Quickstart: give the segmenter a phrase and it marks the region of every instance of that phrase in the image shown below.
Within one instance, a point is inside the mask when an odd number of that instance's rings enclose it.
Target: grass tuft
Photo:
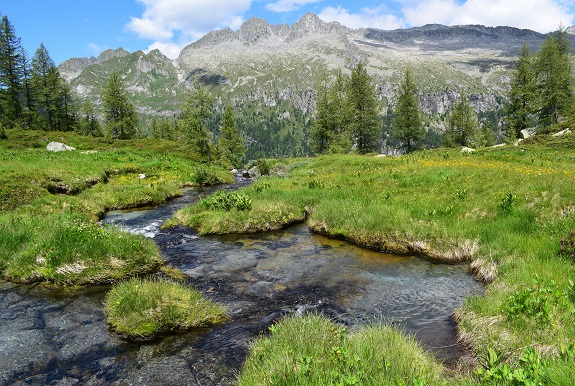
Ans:
[[[206,299],[198,292],[182,284],[168,281],[133,279],[116,285],[107,295],[105,301],[105,310],[109,326],[120,335],[128,339],[140,341],[152,339],[157,336],[164,333],[185,331],[196,327],[205,327],[222,322],[226,319],[225,310],[220,306]]]
[[[386,325],[377,325],[366,327],[354,332],[348,332],[341,326],[318,314],[308,314],[302,317],[298,316],[287,317],[270,327],[270,335],[259,338],[252,344],[251,352],[238,379],[239,386],[258,385],[411,385],[413,380],[423,385],[439,385],[444,369],[410,337],[405,336],[401,331]]]

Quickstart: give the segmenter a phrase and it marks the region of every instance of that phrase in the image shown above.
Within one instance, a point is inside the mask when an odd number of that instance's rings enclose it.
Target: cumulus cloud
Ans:
[[[383,6],[372,8],[364,7],[359,10],[359,12],[353,13],[346,9],[340,6],[336,7],[327,7],[322,10],[318,16],[323,20],[327,22],[336,21],[349,28],[363,28],[368,27],[384,29],[395,29],[404,27],[404,23],[402,19],[390,13],[385,6]]]
[[[159,48],[167,57],[175,58],[180,51],[175,48],[182,47],[199,38],[208,32],[219,28],[228,27],[237,28],[243,21],[243,13],[250,8],[252,0],[229,0],[225,1],[203,0],[137,0],[144,5],[144,13],[139,17],[132,17],[130,22],[125,26],[128,30],[137,34],[140,38],[154,40],[149,49]]]
[[[302,7],[308,4],[318,2],[323,0],[279,0],[273,3],[269,3],[264,7],[269,11],[281,13],[283,12],[287,12],[300,9]]]
[[[406,23],[411,26],[419,26],[431,23],[436,23],[450,25],[479,24],[490,26],[510,26],[535,30],[541,32],[549,32],[557,29],[561,23],[565,25],[572,25],[575,20],[575,13],[567,7],[570,3],[563,0],[467,0],[461,3],[455,0],[423,0],[421,1],[407,1],[403,9],[403,13]]]

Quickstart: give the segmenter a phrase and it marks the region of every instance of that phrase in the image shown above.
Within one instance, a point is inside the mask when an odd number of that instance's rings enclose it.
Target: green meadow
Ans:
[[[212,182],[228,183],[233,181],[233,176],[222,167],[207,166],[187,157],[187,150],[172,142],[141,140],[107,142],[102,139],[89,138],[70,133],[56,133],[8,130],[9,140],[0,141],[0,277],[15,282],[28,282],[45,281],[62,285],[106,283],[156,270],[164,263],[153,241],[96,223],[99,217],[109,210],[155,205],[182,194],[181,187],[202,184],[207,175]],[[65,142],[79,150],[53,153],[45,150],[46,145],[53,140]]]
[[[445,374],[442,382],[501,384],[568,384],[575,379],[573,368],[575,325],[575,234],[570,231],[575,228],[575,153],[572,146],[575,136],[569,135],[560,140],[545,136],[529,143],[462,153],[456,149],[423,151],[399,157],[340,155],[273,161],[271,174],[237,193],[251,207],[229,205],[219,206],[209,201],[181,209],[168,224],[182,224],[195,227],[204,234],[239,233],[272,229],[304,220],[313,231],[380,251],[416,254],[446,262],[467,261],[478,278],[486,283],[485,296],[468,298],[455,315],[460,340],[471,350],[478,370],[464,379]],[[282,354],[268,348],[277,339],[273,334],[256,343],[244,371],[256,378],[242,378],[242,384],[308,384],[291,378],[306,354],[288,340]],[[360,370],[357,383],[334,380],[327,383],[321,374],[315,384],[381,384],[362,376]],[[404,384],[435,384],[435,380],[424,374]],[[304,327],[285,327],[281,324],[276,328],[296,328],[289,335],[308,334]],[[280,355],[286,364],[279,370],[273,355]],[[325,364],[331,354],[324,353],[314,360]],[[403,375],[389,384],[402,384]],[[319,346],[323,338],[310,338]],[[412,361],[408,354],[401,360]],[[317,370],[328,375],[331,370]],[[271,373],[284,375],[270,378]],[[278,383],[269,379],[285,379]]]

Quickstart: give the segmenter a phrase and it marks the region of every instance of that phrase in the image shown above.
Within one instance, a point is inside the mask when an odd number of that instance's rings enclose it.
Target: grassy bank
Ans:
[[[285,176],[265,177],[242,191],[252,202],[252,210],[224,210],[198,205],[181,211],[175,217],[177,221],[197,227],[202,233],[243,232],[247,221],[252,229],[266,229],[268,223],[290,223],[282,220],[308,212],[308,226],[315,231],[382,251],[418,253],[446,261],[470,261],[478,276],[490,283],[484,297],[468,298],[456,315],[461,338],[482,358],[491,349],[500,354],[498,358],[511,364],[519,361],[526,346],[549,358],[556,358],[563,348],[572,345],[575,334],[575,287],[575,260],[567,253],[561,253],[561,239],[568,238],[570,230],[575,228],[575,152],[567,146],[550,147],[535,143],[529,146],[488,149],[464,155],[457,150],[441,150],[421,152],[402,157],[332,156],[287,161],[275,166]],[[260,206],[268,208],[266,218],[254,210]],[[213,227],[215,222],[232,225],[226,227]],[[563,143],[569,144],[572,138],[568,135]]]
[[[289,317],[270,327],[270,335],[259,339],[252,343],[250,355],[245,364],[238,382],[240,386],[257,385],[307,385],[311,386],[338,385],[440,385],[444,370],[412,339],[406,339],[401,332],[387,326],[371,326],[356,332],[348,332],[342,327],[319,315],[309,314],[304,317]]]
[[[163,333],[184,331],[198,327],[206,327],[223,321],[227,318],[223,308],[207,300],[198,292],[178,283],[165,281],[145,281],[137,279],[132,280],[118,284],[107,294],[105,301],[105,310],[109,326],[120,335],[130,340],[149,340]]]
[[[203,165],[188,158],[175,143],[173,152],[168,152],[170,141],[117,141],[109,143],[102,139],[84,137],[71,133],[21,132],[9,131],[7,140],[0,141],[0,275],[5,279],[17,282],[50,281],[61,284],[82,284],[108,282],[156,269],[163,262],[154,243],[141,237],[98,225],[95,221],[108,210],[160,204],[173,197],[181,195],[181,187],[201,184],[208,175],[213,182],[233,182],[233,176],[222,168]],[[53,140],[63,141],[79,150],[54,153],[45,150],[46,143]]]

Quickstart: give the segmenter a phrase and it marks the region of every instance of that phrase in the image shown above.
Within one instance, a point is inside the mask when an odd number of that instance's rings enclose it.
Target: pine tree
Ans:
[[[212,115],[212,106],[214,99],[207,89],[201,86],[196,82],[192,90],[188,95],[185,100],[182,107],[182,114],[178,122],[178,126],[183,140],[191,146],[200,154],[206,157],[208,162],[211,162],[211,133],[208,128],[208,122]]]
[[[536,64],[537,80],[537,87],[539,91],[539,123],[543,125],[549,125],[558,123],[561,117],[571,112],[574,105],[574,92],[573,88],[575,83],[571,58],[571,50],[568,36],[566,31],[562,27],[559,30],[551,34],[544,42],[537,56]]]
[[[468,146],[479,130],[479,125],[477,115],[471,106],[466,95],[463,91],[458,100],[453,107],[448,117],[447,122],[448,126],[444,134],[444,141],[447,146]]]
[[[134,107],[130,100],[126,89],[123,82],[117,72],[113,72],[110,76],[104,88],[102,97],[104,117],[105,131],[108,136],[115,139],[128,139],[132,138],[136,135],[138,126],[138,118]]]
[[[24,88],[23,83],[25,70],[23,66],[21,40],[16,36],[14,28],[6,16],[3,16],[0,23],[0,106],[1,118],[4,124],[12,126],[18,123],[22,117],[22,100]]]
[[[236,168],[243,167],[246,150],[245,140],[240,135],[237,124],[236,124],[231,106],[228,104],[225,109],[222,121],[222,126],[218,140],[217,147],[221,157],[231,162],[232,166]]]
[[[373,82],[364,64],[361,61],[352,71],[348,91],[348,101],[350,116],[350,129],[358,152],[364,154],[368,152],[377,150],[380,138],[381,127],[379,107]]]
[[[422,115],[419,102],[418,92],[410,70],[406,69],[399,91],[396,107],[394,111],[393,128],[393,135],[404,144],[407,153],[411,152],[416,146],[418,142],[424,138],[425,134],[425,130],[422,121]]]
[[[515,66],[515,70],[510,85],[509,100],[506,106],[507,122],[509,129],[508,136],[512,139],[518,138],[522,130],[532,127],[534,119],[533,115],[536,109],[537,89],[534,67],[534,61],[531,55],[528,46],[524,45],[520,56]]]

